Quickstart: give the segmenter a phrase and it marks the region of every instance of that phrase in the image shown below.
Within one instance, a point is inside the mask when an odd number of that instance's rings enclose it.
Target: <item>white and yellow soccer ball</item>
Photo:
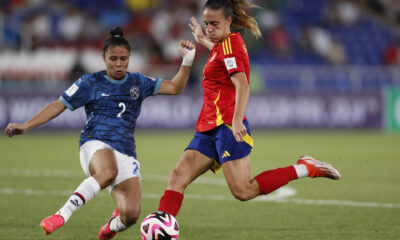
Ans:
[[[147,216],[142,222],[141,227],[141,240],[177,240],[179,235],[179,225],[175,218],[170,214],[165,212],[157,211]]]

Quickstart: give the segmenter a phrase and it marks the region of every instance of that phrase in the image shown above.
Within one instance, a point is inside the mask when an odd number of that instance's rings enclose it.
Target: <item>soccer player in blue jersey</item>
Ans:
[[[23,123],[9,123],[4,132],[10,137],[24,133],[47,122],[61,114],[67,108],[73,110],[84,106],[87,116],[87,121],[81,133],[80,144],[80,159],[82,168],[88,177],[81,183],[62,208],[42,221],[40,225],[48,235],[66,223],[74,212],[94,197],[107,186],[116,204],[116,208],[113,212],[110,219],[100,230],[99,239],[110,239],[136,222],[139,218],[141,203],[140,165],[136,158],[134,131],[143,100],[147,97],[159,94],[178,94],[182,92],[187,82],[195,54],[195,47],[193,42],[182,40],[179,45],[178,50],[183,57],[182,65],[173,79],[169,81],[147,77],[140,73],[127,73],[131,48],[130,45],[124,37],[122,29],[118,27],[110,31],[111,37],[104,42],[102,57],[106,66],[106,70],[90,74],[85,74],[68,88],[59,99],[44,107],[37,115]]]

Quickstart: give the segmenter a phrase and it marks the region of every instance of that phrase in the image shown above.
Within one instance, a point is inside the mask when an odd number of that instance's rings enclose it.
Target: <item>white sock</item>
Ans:
[[[120,216],[118,216],[116,217],[110,221],[109,226],[110,231],[115,232],[121,232],[127,229],[128,227],[122,223],[121,219],[120,221]]]
[[[65,204],[56,214],[60,214],[64,219],[66,223],[73,213],[75,211],[78,209],[100,192],[100,186],[96,180],[92,177],[88,177],[90,178],[85,179],[78,187]]]
[[[309,175],[307,168],[304,164],[300,164],[296,165],[293,165],[297,174],[298,178],[308,177]]]

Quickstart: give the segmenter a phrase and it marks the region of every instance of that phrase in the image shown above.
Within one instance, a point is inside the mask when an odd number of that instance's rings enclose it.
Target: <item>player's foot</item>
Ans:
[[[297,164],[304,164],[307,168],[309,175],[309,177],[313,178],[318,177],[324,177],[336,180],[339,180],[341,176],[339,172],[330,164],[323,162],[318,161],[311,157],[306,155],[299,157]]]
[[[119,215],[119,211],[116,209],[115,209],[112,214],[108,222],[100,229],[99,234],[99,240],[107,240],[112,238],[118,234],[118,232],[113,232],[109,229],[109,225],[112,219],[113,219]]]
[[[59,228],[64,225],[64,219],[61,215],[55,214],[56,215],[52,215],[46,218],[41,221],[40,226],[45,230],[46,234],[50,234],[55,230]]]

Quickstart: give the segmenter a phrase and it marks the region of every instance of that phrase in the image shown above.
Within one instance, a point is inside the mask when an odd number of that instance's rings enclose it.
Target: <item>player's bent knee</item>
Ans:
[[[247,201],[252,199],[259,195],[257,194],[259,193],[253,192],[255,191],[251,188],[234,188],[236,189],[231,189],[231,192],[235,199],[242,201]]]
[[[252,195],[244,193],[240,192],[232,192],[232,194],[235,198],[236,199],[240,201],[247,201],[253,198],[250,196]]]
[[[125,218],[125,221],[121,221],[128,227],[129,227],[133,225],[137,222],[139,218],[138,216],[134,217],[130,216],[132,217],[129,217]]]
[[[108,186],[113,183],[116,178],[118,174],[118,169],[105,169],[96,174],[96,176],[93,176],[98,180],[99,178],[99,184],[102,186]]]
[[[129,209],[129,210],[121,212],[120,213],[120,217],[122,222],[128,227],[133,225],[138,221],[140,214],[140,209]]]

